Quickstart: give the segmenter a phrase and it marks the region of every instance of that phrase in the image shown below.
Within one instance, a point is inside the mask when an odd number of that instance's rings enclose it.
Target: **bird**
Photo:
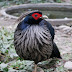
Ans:
[[[54,41],[55,31],[51,24],[43,18],[42,12],[40,11],[30,11],[32,12],[28,12],[21,16],[20,17],[17,21],[19,21],[18,25],[17,26],[14,33],[14,44],[16,52],[20,58],[24,58],[22,59],[27,60],[34,61],[35,65],[35,67],[34,72],[37,72],[37,64],[42,61],[44,61],[50,58],[56,57],[57,58],[61,58],[61,56],[58,48],[55,42]],[[25,19],[24,17],[25,15]]]

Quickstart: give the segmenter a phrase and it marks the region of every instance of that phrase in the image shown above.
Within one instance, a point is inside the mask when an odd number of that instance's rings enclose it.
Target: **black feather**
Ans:
[[[55,43],[54,41],[53,44],[53,48],[52,53],[50,57],[51,58],[56,57],[57,58],[61,58],[62,59],[62,57],[60,55],[60,53],[56,44]]]
[[[55,31],[51,24],[45,20],[43,20],[39,23],[47,25],[47,27],[49,30],[52,37],[52,41],[53,41],[55,33]]]

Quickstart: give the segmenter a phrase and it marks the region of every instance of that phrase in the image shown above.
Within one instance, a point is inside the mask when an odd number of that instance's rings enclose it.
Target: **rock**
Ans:
[[[69,18],[66,17],[63,19],[67,20]]]
[[[37,72],[44,72],[44,70],[42,68],[38,67],[37,68]],[[36,71],[31,71],[34,72]]]
[[[72,34],[72,27],[66,26],[67,25],[62,25],[58,27],[59,29],[59,30],[63,31],[63,33],[70,35]]]
[[[65,63],[64,67],[68,69],[68,70],[72,70],[72,62],[70,61],[69,61]]]
[[[47,15],[43,15],[43,18],[48,19],[48,16]]]
[[[3,68],[7,67],[7,64],[3,63],[2,64],[1,62],[0,67]]]
[[[71,27],[65,25],[61,25],[60,27],[59,25],[59,29],[70,29]]]

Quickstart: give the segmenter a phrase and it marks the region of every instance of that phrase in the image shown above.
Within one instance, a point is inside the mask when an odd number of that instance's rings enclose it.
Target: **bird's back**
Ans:
[[[32,60],[36,62],[34,63],[37,63],[41,61],[43,61],[49,58],[51,55],[53,47],[51,36],[50,32],[46,25],[42,25],[38,24],[40,25],[33,25],[29,26],[31,25],[27,26],[27,28],[23,30],[18,29],[18,26],[14,34],[14,43],[17,54],[22,58],[26,60]]]

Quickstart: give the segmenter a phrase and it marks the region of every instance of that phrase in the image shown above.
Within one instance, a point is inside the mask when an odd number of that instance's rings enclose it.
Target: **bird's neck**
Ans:
[[[37,25],[41,24],[39,23],[44,19],[41,19],[37,20],[37,21],[33,19],[29,19],[27,16],[18,26],[19,29],[22,30],[26,29],[28,26]]]
[[[36,20],[33,18],[29,19],[28,15],[24,20],[24,23],[31,25],[36,25],[37,23],[37,25],[44,19],[39,18],[41,19]]]

